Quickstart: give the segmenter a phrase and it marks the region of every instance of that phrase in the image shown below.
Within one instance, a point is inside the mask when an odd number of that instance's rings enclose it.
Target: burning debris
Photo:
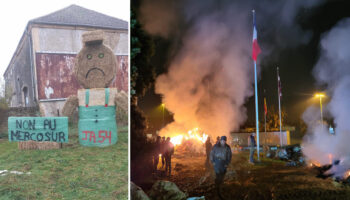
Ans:
[[[206,141],[208,137],[208,135],[206,134],[198,128],[194,128],[184,133],[176,133],[170,134],[168,135],[173,135],[170,140],[171,143],[175,145],[176,151],[186,152],[190,152],[194,154],[203,154],[204,152],[204,146],[203,146]]]
[[[286,166],[304,166],[305,164],[305,159],[302,153],[301,147],[298,145],[291,145],[280,148],[274,147],[266,147],[264,148],[265,156],[269,158],[276,158],[282,160],[287,161]]]
[[[310,161],[308,166],[315,170],[316,172],[316,177],[324,179],[331,178],[333,178],[334,181],[349,185],[350,185],[350,169],[346,163],[344,159],[337,159],[332,162],[329,163],[331,164],[320,165],[320,163],[316,161]],[[330,156],[328,157],[332,157],[334,156]]]
[[[202,142],[204,144],[208,137],[208,135],[203,132],[204,133],[200,133],[199,129],[197,128],[193,128],[195,129],[190,130],[185,134],[179,134],[175,136],[171,137],[170,141],[176,146],[181,144],[185,141],[190,140],[196,140]]]
[[[350,89],[349,91],[350,83],[350,68],[348,67],[350,63],[350,49],[347,42],[350,31],[350,19],[348,18],[341,21],[328,32],[323,35],[320,44],[321,48],[320,57],[313,71],[316,80],[322,85],[326,86],[328,95],[330,99],[329,103],[324,107],[327,114],[327,118],[332,118],[337,129],[336,134],[330,134],[327,128],[324,124],[319,122],[320,112],[318,108],[310,107],[306,110],[303,116],[303,120],[308,124],[308,134],[304,137],[303,146],[303,153],[307,159],[312,161],[312,166],[316,167],[320,171],[319,176],[324,178],[331,177],[337,180],[347,180],[349,174],[350,162],[347,158],[350,152],[349,144],[350,136],[350,126],[349,122],[350,114]]]

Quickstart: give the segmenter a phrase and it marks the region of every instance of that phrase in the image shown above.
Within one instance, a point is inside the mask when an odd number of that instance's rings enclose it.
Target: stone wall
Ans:
[[[8,117],[13,116],[19,117],[30,116],[40,116],[39,110],[38,107],[17,107],[15,108],[4,109],[0,109],[0,133],[5,134],[3,133],[7,133],[8,123]]]
[[[21,41],[18,47],[18,51],[14,56],[13,60],[4,75],[5,82],[7,87],[5,88],[7,89],[11,88],[12,96],[11,98],[10,107],[33,107],[36,105],[35,94],[35,89],[33,83],[33,69],[31,64],[31,60],[30,39],[26,34]]]

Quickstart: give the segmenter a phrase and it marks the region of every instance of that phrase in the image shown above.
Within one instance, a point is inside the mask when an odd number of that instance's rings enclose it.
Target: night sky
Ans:
[[[283,48],[276,48],[260,61],[261,73],[258,85],[260,118],[262,121],[263,113],[263,97],[266,96],[268,107],[273,106],[278,110],[277,83],[276,67],[280,67],[280,74],[282,86],[282,108],[285,109],[288,116],[286,120],[292,124],[296,124],[300,119],[301,115],[308,106],[313,105],[318,106],[319,101],[313,98],[315,91],[322,91],[325,87],[316,83],[312,74],[312,70],[318,59],[320,37],[342,19],[350,16],[350,1],[342,0],[336,1],[328,1],[318,6],[301,10],[297,16],[297,22],[301,25],[302,29],[312,31],[312,36],[308,43],[299,45],[295,47]],[[145,112],[149,118],[150,126],[155,127],[161,126],[162,121],[161,109],[159,106],[161,103],[161,97],[155,94],[152,87],[144,97],[139,100],[139,105]],[[152,64],[157,65],[162,65],[165,69],[169,65],[168,61],[173,47],[170,41],[158,37],[154,37],[155,47],[155,54],[152,60]],[[265,27],[258,26],[258,39],[260,46],[263,52],[265,45],[271,45],[274,36],[264,31]],[[255,123],[254,96],[251,96],[246,103],[248,119],[246,123],[250,124]],[[171,121],[171,117],[166,111],[165,118],[166,121]]]

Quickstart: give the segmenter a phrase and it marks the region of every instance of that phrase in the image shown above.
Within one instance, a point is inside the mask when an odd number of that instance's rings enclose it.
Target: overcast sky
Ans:
[[[1,27],[0,36],[0,80],[3,80],[3,74],[5,71],[19,42],[22,35],[29,20],[43,16],[69,6],[69,5],[74,4],[111,16],[127,21],[129,21],[130,13],[130,0],[29,0],[12,0],[10,1],[2,1],[0,7],[0,23]]]

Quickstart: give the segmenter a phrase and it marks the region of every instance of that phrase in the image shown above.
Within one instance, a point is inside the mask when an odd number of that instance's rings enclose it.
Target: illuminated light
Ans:
[[[159,154],[159,157],[163,156],[161,155],[163,154]]]
[[[321,98],[325,97],[325,94],[323,93],[316,93],[315,96],[317,98]]]

